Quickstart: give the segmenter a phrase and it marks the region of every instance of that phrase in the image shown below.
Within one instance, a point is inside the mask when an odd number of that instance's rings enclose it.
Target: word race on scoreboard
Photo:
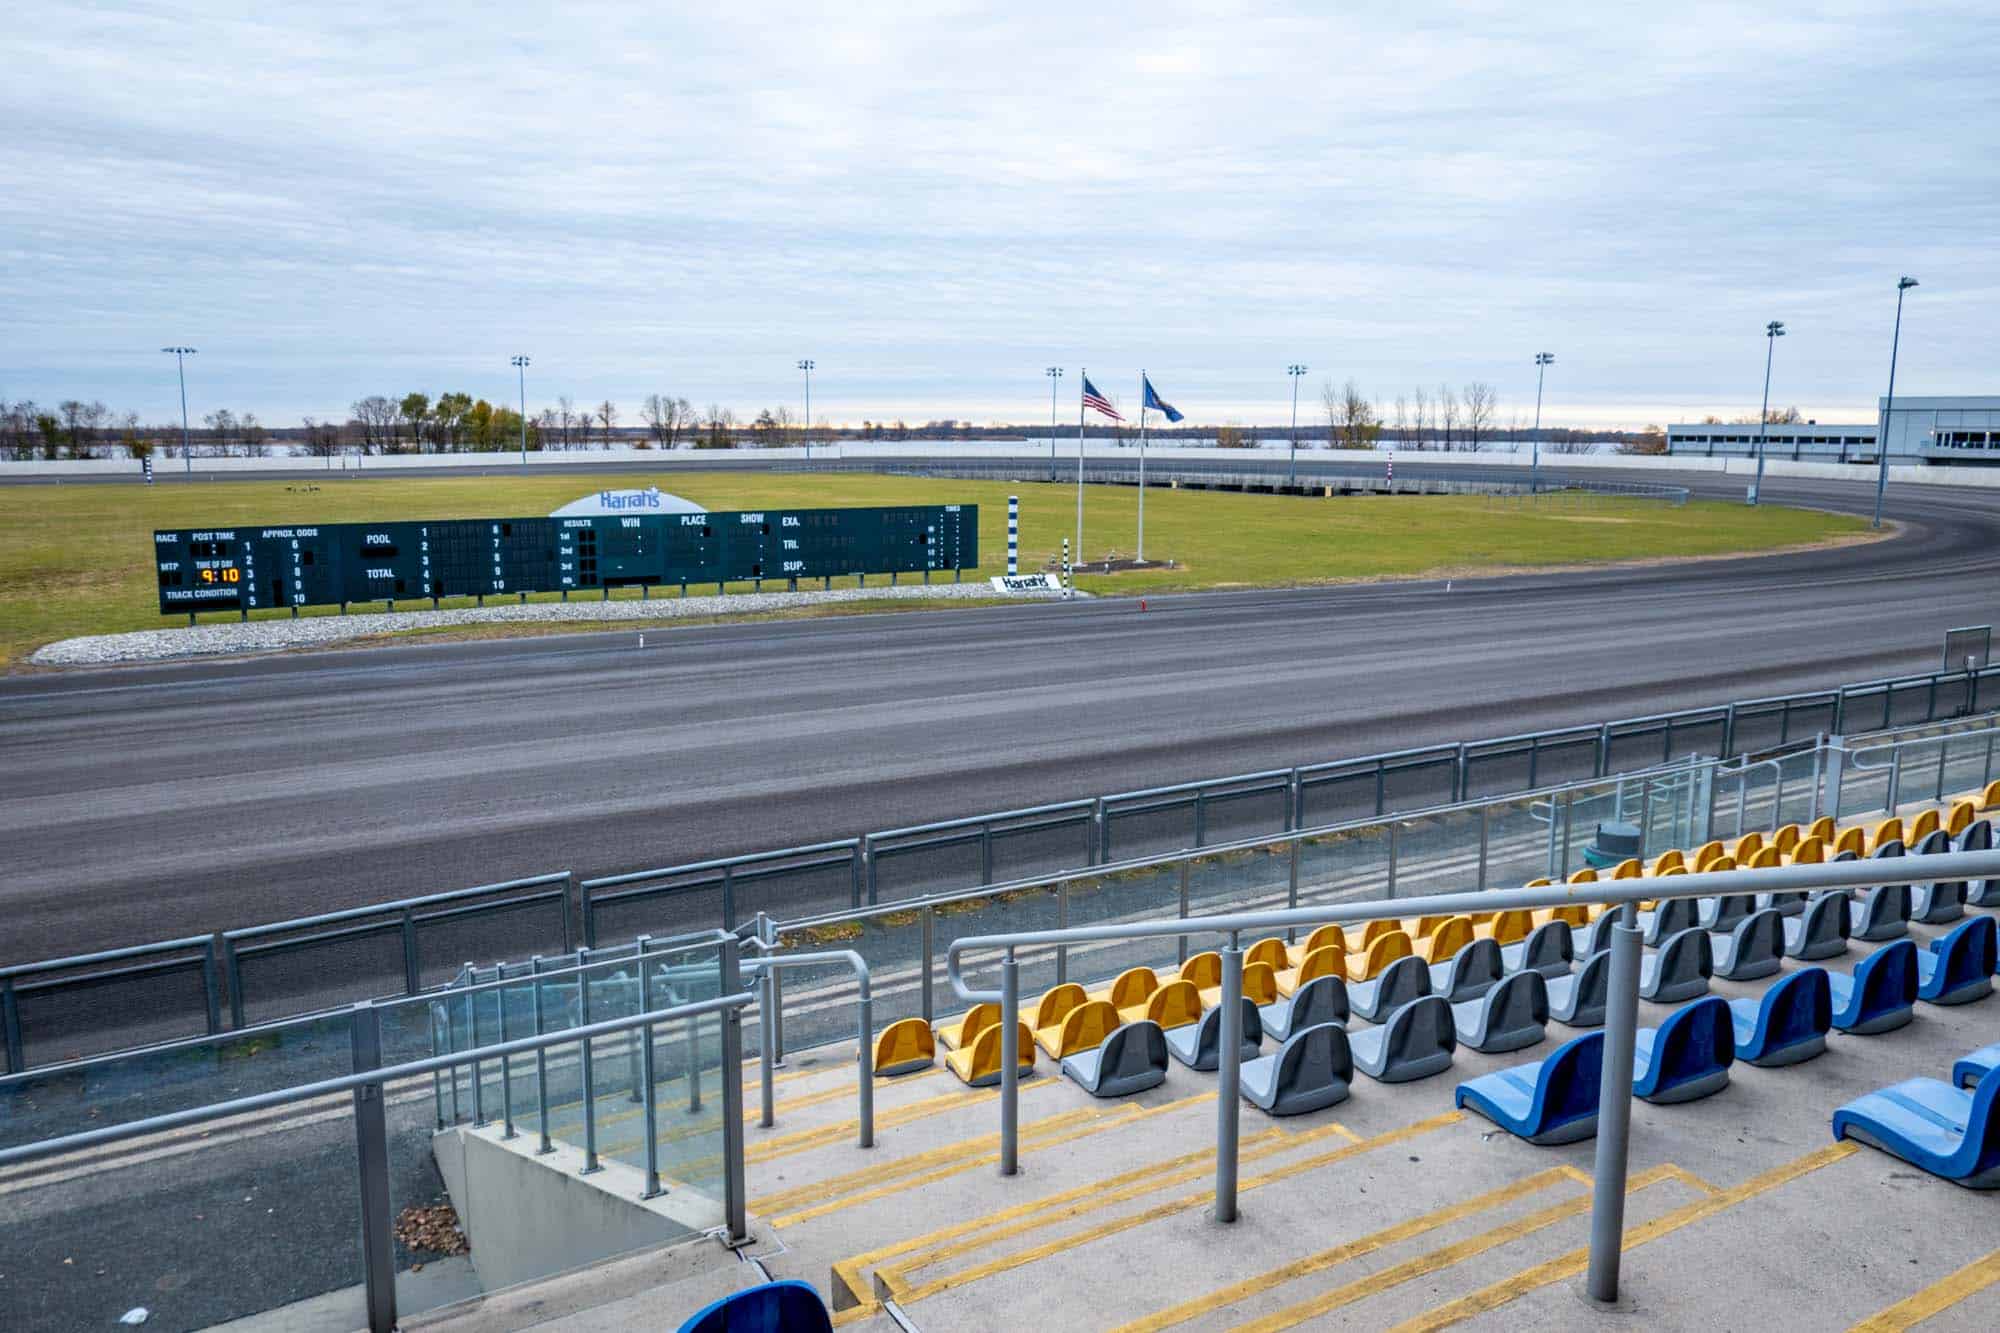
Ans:
[[[180,614],[442,598],[666,586],[857,575],[953,571],[977,567],[977,505],[487,519],[186,529],[154,532],[161,614]]]

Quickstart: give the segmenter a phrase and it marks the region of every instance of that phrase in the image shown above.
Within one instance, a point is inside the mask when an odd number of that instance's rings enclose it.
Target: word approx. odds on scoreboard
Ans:
[[[264,525],[154,531],[161,615],[443,598],[662,586],[915,572],[960,571],[977,565],[977,505],[927,506],[442,520],[362,524]]]

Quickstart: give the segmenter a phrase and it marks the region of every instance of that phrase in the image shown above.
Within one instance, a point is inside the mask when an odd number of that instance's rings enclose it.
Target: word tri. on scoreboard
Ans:
[[[439,520],[359,524],[245,525],[154,532],[160,612],[171,614],[465,597],[679,585],[962,570],[977,567],[977,505]]]

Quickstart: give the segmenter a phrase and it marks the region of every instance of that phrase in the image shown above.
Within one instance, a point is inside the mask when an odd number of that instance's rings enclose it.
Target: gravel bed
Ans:
[[[632,599],[521,603],[461,609],[263,619],[70,638],[38,648],[29,661],[42,666],[100,665],[270,651],[317,646],[423,627],[540,622],[638,622],[779,610],[845,602],[974,599],[996,596],[985,579],[955,584],[919,584],[813,591]],[[1012,594],[1030,600],[1053,600],[1059,593]]]

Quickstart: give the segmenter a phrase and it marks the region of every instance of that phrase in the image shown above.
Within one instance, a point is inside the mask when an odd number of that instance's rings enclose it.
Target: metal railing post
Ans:
[[[1069,880],[1065,879],[1059,883],[1057,897],[1057,929],[1067,929],[1069,925]],[[1056,949],[1056,985],[1067,984],[1068,945],[1060,943]]]
[[[474,1127],[479,1127],[487,1123],[483,1100],[483,1066],[481,1061],[474,1059],[469,1066]],[[466,996],[470,1042],[471,1047],[476,1051],[481,1046],[478,1016],[478,994],[469,990]],[[469,985],[478,983],[477,970],[469,962],[465,964],[469,977]]]
[[[512,1056],[502,1055],[501,1060],[501,1086],[503,1101],[503,1139],[510,1140],[519,1136],[514,1119],[511,1088],[511,1072]],[[499,1041],[503,1044],[509,1040],[506,1006],[506,988],[504,985],[495,989]]]
[[[1191,861],[1184,859],[1179,862],[1178,875],[1178,918],[1184,920],[1188,918],[1190,906]],[[1187,959],[1187,936],[1183,934],[1177,937],[1177,966],[1184,965]]]
[[[1479,822],[1479,839],[1476,887],[1483,891],[1488,887],[1489,879],[1490,819],[1491,809],[1490,805],[1482,805],[1480,809]]]
[[[1824,778],[1825,742],[1823,736],[1815,745],[1812,755],[1812,769],[1806,823],[1816,822],[1822,812],[1822,785]]]
[[[722,871],[721,891],[722,895],[723,929],[732,931],[736,929],[738,922],[734,890],[733,867],[725,864]]]
[[[0,978],[0,1034],[4,1034],[4,1045],[7,1074],[23,1073],[26,1068],[17,997],[12,977]]]
[[[775,1065],[783,1067],[785,1059],[785,1036],[783,1012],[783,983],[781,973],[775,969],[771,972],[771,1018],[773,1057]],[[759,937],[766,946],[765,951],[767,955],[776,951],[779,942],[777,924],[767,914],[759,912],[763,930]]]
[[[441,1132],[446,1127],[442,1076],[442,1071],[433,1071],[432,1078],[435,1124],[437,1130]],[[431,1051],[432,1056],[436,1057],[446,1053],[439,1040],[440,1026],[440,1015],[438,1006],[434,1004],[428,1007]],[[448,1024],[446,1030],[445,1047],[449,1045]]]
[[[223,938],[224,969],[229,997],[231,1028],[241,1029],[245,1024],[242,981],[240,961],[234,940],[225,934]]]
[[[1089,827],[1092,837],[1092,855],[1088,864],[1101,864],[1108,860],[1110,840],[1109,823],[1103,799],[1093,797],[1093,807]]]
[[[421,980],[416,931],[413,908],[405,906],[400,913],[400,929],[405,977],[406,994],[415,995],[421,990]]]
[[[601,1170],[597,1147],[594,1064],[591,1038],[585,1037],[580,1042],[581,1095],[584,1119],[584,1164],[579,1174],[591,1174]],[[588,972],[578,971],[577,976],[579,992],[579,1026],[586,1026],[591,1022]],[[585,951],[579,950],[575,959],[579,968],[585,964]]]
[[[222,1001],[215,936],[211,935],[204,942],[202,964],[206,1029],[211,1036],[221,1031],[221,1005]]]
[[[386,1088],[379,1084],[359,1086],[351,1092],[355,1128],[366,1308],[370,1333],[390,1333],[396,1326],[395,1262],[389,1176],[389,1157],[385,1114]],[[361,1002],[350,1011],[352,1072],[359,1074],[382,1068],[379,1016],[369,1002]]]
[[[777,968],[765,967],[759,970],[757,987],[760,1005],[759,1037],[760,1095],[760,1127],[769,1128],[775,1124],[774,1068],[775,1064],[772,1017],[773,982]]]
[[[1193,844],[1196,849],[1205,845],[1206,821],[1205,789],[1197,789],[1193,801]]]
[[[980,839],[980,885],[989,885],[993,883],[994,865],[992,830],[990,821],[981,824]]]
[[[868,906],[876,906],[879,902],[879,871],[876,857],[872,843],[863,841],[863,863],[865,886],[865,899]],[[862,904],[856,903],[856,909]]]
[[[1010,1177],[1018,1172],[1018,1039],[1019,990],[1018,963],[1011,947],[1001,962],[1001,1107],[999,1174]]]
[[[928,902],[921,908],[920,921],[923,964],[921,1004],[921,1016],[927,1025],[935,1022],[934,1005],[935,965],[934,926],[935,914],[932,906]]]
[[[658,1149],[654,1028],[649,1024],[633,1033],[642,1038],[643,1115],[645,1180],[642,1198],[652,1198],[661,1195]],[[652,1012],[651,968],[646,958],[642,942],[639,955],[639,1001],[642,1014]]]
[[[1824,738],[1823,745],[1825,756],[1824,770],[1825,806],[1820,813],[1838,819],[1841,813],[1845,762],[1844,736],[1837,731]]]
[[[1392,821],[1388,827],[1388,845],[1386,897],[1393,899],[1397,894],[1397,876],[1401,823]]]
[[[865,841],[858,840],[852,850],[850,869],[851,908],[858,910],[861,905],[866,874],[866,860]]]
[[[548,1077],[546,1047],[537,1048],[535,1055],[536,1073],[536,1100],[538,1124],[538,1140],[537,1155],[549,1154],[554,1151],[548,1124]],[[545,1023],[543,989],[539,977],[543,962],[542,955],[535,955],[530,959],[533,1021],[536,1037],[545,1036]]]
[[[1933,800],[1942,801],[1947,765],[1947,758],[1950,736],[1940,737],[1938,748],[1939,754],[1936,780]]]
[[[1899,802],[1900,775],[1902,751],[1900,747],[1891,748],[1891,758],[1884,805],[1883,809],[1885,814],[1893,814]]]
[[[1287,908],[1294,908],[1298,907],[1303,838],[1295,837],[1291,838],[1288,854],[1288,871]],[[1296,931],[1287,931],[1287,944],[1295,942]]]
[[[744,1118],[743,1113],[741,1008],[732,1007],[719,1015],[721,1030],[721,1073],[723,1092],[722,1118],[726,1228],[726,1243],[732,1246],[748,1243]],[[732,936],[721,943],[721,989],[724,996],[740,993],[738,943]]]
[[[864,1150],[874,1147],[874,1118],[873,1099],[874,1089],[872,1011],[872,996],[867,972],[859,975],[857,1052],[858,1066],[858,1146]]]
[[[1617,1300],[1628,1164],[1632,1087],[1640,962],[1640,932],[1622,917],[1612,930],[1611,966],[1600,1091],[1587,1288],[1591,1297],[1604,1303]]]
[[[1572,853],[1575,793],[1573,788],[1564,792],[1563,801],[1563,830],[1561,848],[1560,877],[1566,877],[1569,872],[1569,864]]]
[[[1217,1097],[1217,1134],[1214,1214],[1218,1223],[1233,1223],[1237,1218],[1240,1071],[1243,1036],[1241,1011],[1243,958],[1239,935],[1231,932],[1221,952],[1221,1005]]]
[[[1303,826],[1303,788],[1298,769],[1294,767],[1289,773],[1287,783],[1287,810],[1284,831],[1291,832],[1298,830]]]

